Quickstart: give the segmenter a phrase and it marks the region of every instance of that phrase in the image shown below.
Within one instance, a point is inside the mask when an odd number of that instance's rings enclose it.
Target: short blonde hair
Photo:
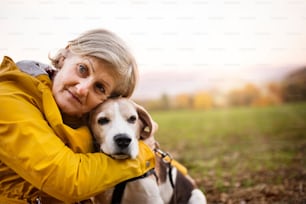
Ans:
[[[82,56],[89,56],[98,58],[106,62],[112,70],[111,70],[114,75],[116,83],[117,83],[110,97],[116,97],[120,96],[125,97],[130,97],[135,89],[138,78],[138,70],[136,62],[132,54],[127,46],[123,40],[113,33],[107,30],[103,29],[93,29],[95,30],[90,30],[82,34],[74,40],[69,41],[67,47],[64,49],[62,49],[53,57],[48,56],[52,63],[55,67],[60,69],[60,60],[63,56],[63,52],[66,48],[73,53]]]

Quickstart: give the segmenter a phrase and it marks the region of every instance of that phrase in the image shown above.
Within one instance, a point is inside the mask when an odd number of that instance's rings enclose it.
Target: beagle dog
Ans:
[[[96,149],[116,159],[125,159],[129,158],[134,159],[137,157],[139,151],[138,146],[138,140],[148,140],[145,142],[153,141],[151,147],[157,150],[156,155],[156,160],[155,175],[152,174],[146,177],[128,182],[125,187],[121,201],[122,204],[164,204],[168,203],[187,204],[206,204],[206,199],[204,195],[196,186],[194,181],[187,174],[180,170],[180,165],[173,165],[162,151],[158,149],[158,144],[156,143],[152,134],[156,125],[147,111],[142,107],[138,105],[131,100],[126,98],[118,98],[114,99],[110,99],[98,106],[90,115],[90,125],[93,136],[98,145]],[[93,199],[95,203],[111,203],[114,188],[97,196]]]

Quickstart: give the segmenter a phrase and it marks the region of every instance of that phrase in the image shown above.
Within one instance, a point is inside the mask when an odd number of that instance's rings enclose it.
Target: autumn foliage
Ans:
[[[145,106],[149,109],[167,110],[172,109],[193,109],[197,110],[199,109],[206,110],[214,108],[245,106],[267,106],[290,102],[302,101],[306,101],[306,68],[303,68],[291,73],[282,80],[277,82],[270,82],[259,86],[252,83],[247,83],[243,86],[226,92],[222,92],[216,89],[212,90],[200,90],[193,93],[181,93],[174,96],[170,96],[165,93],[159,99],[142,101],[136,100],[139,103]]]

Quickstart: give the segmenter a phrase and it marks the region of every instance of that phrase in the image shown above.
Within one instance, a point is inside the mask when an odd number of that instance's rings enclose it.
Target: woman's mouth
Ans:
[[[78,96],[68,89],[67,90],[67,91],[72,97],[74,99],[79,103],[82,104],[82,102]]]

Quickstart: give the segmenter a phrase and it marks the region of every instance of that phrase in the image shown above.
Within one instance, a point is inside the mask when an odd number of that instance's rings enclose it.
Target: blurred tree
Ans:
[[[288,75],[283,81],[282,90],[283,88],[283,99],[286,103],[287,102],[306,101],[306,67],[301,69],[300,69]]]
[[[267,87],[269,94],[274,95],[274,96],[279,98],[281,100],[283,96],[282,89],[281,85],[279,83],[271,82],[267,84]]]
[[[238,89],[230,91],[227,98],[228,100],[228,104],[231,106],[241,106],[252,105],[255,101],[259,99],[261,94],[259,88],[258,88],[254,85],[250,83],[248,84],[246,84],[243,89]]]
[[[193,100],[193,108],[196,109],[211,109],[213,106],[213,100],[212,96],[208,93],[203,91],[199,92],[198,92],[194,95]]]
[[[283,93],[282,88],[280,83],[271,82],[267,84],[268,96],[269,96],[271,100],[270,99],[270,104],[274,105],[275,104],[279,104],[283,102]]]
[[[243,91],[244,97],[243,95],[244,101],[244,105],[253,105],[254,101],[256,101],[259,97],[260,99],[260,92],[259,88],[258,88],[253,84],[249,84],[251,83],[247,84],[246,84]]]
[[[160,100],[160,108],[163,110],[167,110],[171,108],[170,99],[168,95],[164,93],[164,94],[161,95]]]
[[[272,94],[267,94],[269,95],[262,96],[253,101],[252,105],[255,106],[266,106],[279,104],[281,103],[281,99]]]
[[[231,90],[228,94],[227,99],[229,106],[238,106],[242,105],[242,91],[237,89],[233,89],[235,90]]]
[[[175,103],[174,107],[180,109],[187,109],[192,107],[192,97],[188,94],[182,93],[184,94],[179,94],[175,96]]]

